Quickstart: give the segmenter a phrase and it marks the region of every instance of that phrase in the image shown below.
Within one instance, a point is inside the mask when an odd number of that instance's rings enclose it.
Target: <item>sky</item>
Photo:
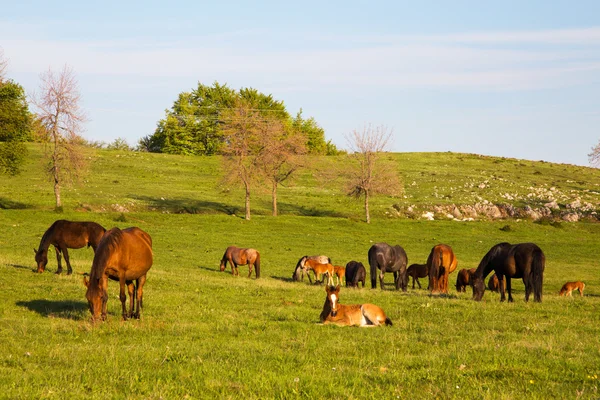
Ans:
[[[22,85],[30,96],[39,91],[40,75],[49,69],[59,71],[66,65],[73,69],[78,80],[84,109],[89,119],[82,134],[87,140],[109,142],[121,137],[134,146],[142,136],[150,135],[181,92],[217,82],[234,88],[251,87],[283,101],[291,115],[302,109],[304,117],[314,117],[337,147],[347,148],[346,135],[369,125],[386,127],[393,131],[392,152],[461,152],[589,166],[587,156],[600,139],[600,1],[505,0],[499,1],[280,1],[118,1],[89,2],[75,1],[0,1],[0,46],[9,62],[7,76]]]

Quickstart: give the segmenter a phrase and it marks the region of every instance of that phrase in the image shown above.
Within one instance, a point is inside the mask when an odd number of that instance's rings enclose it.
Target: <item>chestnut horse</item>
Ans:
[[[542,302],[542,294],[543,274],[545,267],[545,256],[541,249],[534,243],[523,243],[514,245],[504,242],[493,246],[483,258],[480,263],[474,275],[473,292],[473,299],[479,302],[482,298],[485,290],[484,278],[493,270],[498,277],[501,296],[501,301],[505,301],[505,290],[508,290],[508,301],[513,302],[511,290],[511,278],[522,278],[525,286],[525,301],[528,301],[532,291],[534,295],[534,301],[538,302]],[[506,277],[506,284],[504,285],[504,277]]]
[[[498,293],[500,291],[499,286],[499,281],[497,275],[494,273],[490,278],[488,281],[488,288],[490,291]],[[503,285],[505,288],[506,284],[506,282],[504,279],[503,281]]]
[[[94,222],[75,222],[64,220],[57,220],[47,229],[42,238],[38,250],[34,249],[35,257],[35,261],[37,265],[37,273],[43,273],[48,261],[47,255],[48,249],[52,244],[55,248],[58,266],[56,273],[59,274],[62,272],[61,253],[63,254],[67,267],[67,274],[72,274],[72,269],[67,248],[75,249],[79,249],[86,246],[91,247],[95,252],[100,241],[105,232],[105,228]]]
[[[304,266],[305,262],[309,259],[311,260],[315,260],[322,264],[330,264],[332,260],[328,257],[323,255],[315,255],[313,256],[304,256],[299,259],[293,273],[292,278],[295,282],[296,281],[304,280],[304,274],[309,275],[309,279],[310,281],[310,276]]]
[[[574,281],[576,282],[566,282],[562,287],[559,293],[559,296],[572,296],[572,291],[574,290],[578,290],[579,292],[580,297],[583,297],[583,293],[585,286],[584,282],[578,281]]]
[[[433,293],[448,293],[448,284],[449,274],[455,270],[457,266],[457,259],[450,246],[443,244],[439,244],[433,247],[428,258],[427,263],[429,271],[429,289]]]
[[[407,273],[408,277],[412,277],[412,289],[415,289],[415,280],[418,285],[419,289],[422,289],[418,278],[423,278],[428,276],[429,270],[427,264],[411,264],[407,269]]]
[[[315,283],[322,283],[323,275],[327,275],[328,281],[328,285],[333,285],[333,277],[335,272],[333,264],[328,263],[324,264],[319,262],[319,260],[307,259],[304,264],[304,268],[308,271],[312,270],[315,276]],[[312,281],[308,272],[309,281],[312,283]]]
[[[368,250],[368,258],[370,267],[371,281],[372,289],[376,288],[376,278],[377,268],[381,271],[379,275],[380,281],[380,288],[384,290],[384,276],[385,272],[393,272],[394,276],[395,286],[397,290],[401,288],[406,292],[408,280],[406,270],[408,258],[405,251],[401,246],[397,245],[392,247],[386,243],[376,243]]]
[[[238,265],[248,265],[249,272],[248,277],[250,279],[252,272],[254,266],[255,268],[255,273],[257,280],[260,276],[260,255],[257,250],[250,248],[240,248],[233,246],[229,246],[226,250],[220,262],[220,272],[224,271],[227,265],[227,261],[231,265],[232,275],[239,276]]]
[[[336,276],[338,285],[345,279],[345,267],[341,266],[334,266],[334,275]]]
[[[153,263],[152,240],[149,234],[136,227],[131,227],[126,229],[113,228],[106,232],[99,244],[93,260],[89,281],[84,276],[84,283],[87,288],[86,295],[93,321],[100,319],[105,320],[107,315],[108,285],[108,279],[119,281],[120,287],[120,293],[119,297],[122,305],[122,316],[124,320],[131,317],[139,319],[143,302],[143,287],[146,280],[146,275]],[[125,304],[127,297],[125,291],[127,285],[130,302],[129,311],[127,313]]]
[[[466,286],[472,286],[472,277],[476,270],[475,268],[470,268],[472,269],[461,269],[458,273],[456,284],[456,290],[459,292],[466,292]]]
[[[334,324],[340,326],[349,326],[374,327],[384,325],[393,325],[391,320],[386,315],[383,309],[373,304],[343,305],[339,303],[339,296],[340,286],[338,285],[335,287],[326,286],[326,291],[327,295],[324,304],[323,309],[320,315],[320,321],[325,324]]]

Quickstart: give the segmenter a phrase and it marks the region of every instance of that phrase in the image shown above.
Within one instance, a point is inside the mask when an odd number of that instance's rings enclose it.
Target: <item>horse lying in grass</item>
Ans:
[[[255,273],[257,280],[260,276],[260,255],[257,250],[250,248],[238,248],[234,246],[229,246],[226,250],[220,262],[220,272],[224,271],[228,261],[231,266],[232,275],[239,276],[238,265],[248,265],[249,272],[248,277],[250,279],[252,272],[254,266],[255,268]]]
[[[314,260],[322,264],[331,264],[331,260],[329,257],[322,255],[315,255],[313,256],[304,256],[299,259],[293,273],[292,278],[295,282],[296,281],[304,280],[304,275],[309,275],[309,279],[310,281],[310,276],[305,268],[305,264],[306,260]]]
[[[108,279],[119,281],[120,287],[120,293],[119,297],[122,304],[122,316],[124,320],[131,318],[140,318],[141,310],[143,303],[143,287],[146,280],[146,275],[153,263],[152,240],[149,234],[136,227],[124,229],[114,228],[106,232],[99,244],[93,260],[89,281],[84,276],[84,283],[87,288],[86,295],[93,322],[99,319],[105,320],[107,315],[107,305],[108,295],[107,291]],[[127,285],[130,302],[129,312],[126,312],[125,304],[127,297],[125,291]]]
[[[457,292],[466,292],[466,286],[472,286],[472,281],[473,281],[472,277],[476,270],[474,267],[470,269],[462,269],[458,272],[457,276],[456,287]]]
[[[63,254],[67,267],[67,274],[72,274],[72,269],[67,248],[78,249],[91,246],[95,253],[99,243],[106,231],[102,226],[94,222],[75,222],[64,220],[56,220],[45,232],[40,242],[38,249],[34,249],[35,257],[35,261],[37,265],[37,273],[44,273],[48,260],[47,256],[48,250],[51,245],[55,248],[58,266],[56,274],[62,273],[61,254]]]
[[[418,285],[419,289],[422,289],[418,278],[423,278],[427,277],[429,272],[427,264],[412,264],[407,268],[407,273],[408,277],[412,277],[412,289],[415,289],[415,280]]]
[[[359,282],[362,282],[362,287],[365,288],[366,274],[366,270],[363,264],[355,261],[351,261],[346,264],[345,272],[345,276],[346,286],[347,288],[348,286],[357,288]]]
[[[559,293],[559,296],[572,296],[572,291],[574,290],[578,290],[579,292],[580,297],[583,297],[583,293],[585,286],[584,282],[578,281],[574,281],[576,282],[566,282],[562,287]]]
[[[340,285],[335,286],[326,286],[326,297],[322,311],[320,315],[320,321],[325,324],[332,324],[343,326],[374,327],[384,325],[393,325],[391,320],[386,315],[382,308],[372,304],[343,305],[339,303],[339,297]]]

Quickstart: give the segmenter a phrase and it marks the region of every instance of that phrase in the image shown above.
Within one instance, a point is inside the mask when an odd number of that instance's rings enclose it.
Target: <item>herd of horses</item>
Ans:
[[[89,278],[84,276],[84,283],[87,288],[86,297],[93,320],[105,320],[107,313],[107,279],[119,281],[123,319],[139,318],[143,302],[143,289],[147,273],[153,264],[152,240],[149,234],[136,227],[124,229],[114,228],[107,231],[99,224],[92,222],[77,222],[58,220],[43,234],[38,250],[34,249],[38,272],[44,271],[48,261],[47,255],[50,245],[55,247],[58,265],[57,274],[62,272],[61,253],[65,259],[68,274],[73,273],[67,249],[77,249],[87,246],[95,251]],[[463,293],[468,285],[473,289],[473,300],[481,301],[485,290],[484,279],[493,271],[493,275],[488,282],[488,289],[500,292],[500,301],[505,301],[507,291],[509,303],[513,301],[511,279],[522,279],[525,286],[525,302],[533,295],[534,301],[541,302],[545,255],[535,243],[512,244],[504,242],[495,245],[483,257],[477,268],[463,269],[457,273],[456,290]],[[327,277],[326,298],[320,318],[321,322],[342,325],[375,326],[393,324],[382,309],[374,304],[344,305],[339,304],[340,284],[345,280],[346,287],[365,287],[366,269],[360,261],[350,261],[345,266],[334,266],[326,255],[302,256],[296,266],[292,275],[292,280],[301,281],[306,274],[311,284],[313,275],[316,283],[322,283]],[[390,272],[394,274],[394,285],[397,290],[407,291],[409,277],[421,287],[418,279],[428,277],[430,293],[448,294],[449,275],[457,269],[458,261],[451,247],[444,244],[438,244],[432,248],[425,264],[413,264],[407,267],[408,259],[406,252],[401,246],[384,243],[375,243],[368,251],[371,287],[376,289],[378,276],[380,288],[384,288],[384,274]],[[229,262],[233,276],[239,275],[238,266],[248,265],[248,278],[255,271],[256,278],[260,278],[260,254],[256,249],[231,246],[226,249],[220,263],[220,270],[224,271]],[[571,295],[572,290],[578,290],[582,297],[585,285],[578,281],[565,283],[559,294]],[[128,312],[126,308],[127,293],[130,299]],[[338,279],[334,287],[334,277]]]

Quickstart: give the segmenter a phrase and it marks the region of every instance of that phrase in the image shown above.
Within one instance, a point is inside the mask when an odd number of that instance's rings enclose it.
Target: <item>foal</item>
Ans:
[[[325,324],[333,324],[341,326],[373,327],[383,325],[393,325],[391,320],[387,317],[383,309],[373,304],[368,304],[346,305],[339,304],[339,295],[340,287],[338,284],[336,287],[330,286],[325,287],[327,294],[321,315],[320,316],[320,321]]]
[[[583,298],[583,293],[585,286],[584,282],[578,281],[574,281],[576,282],[566,282],[562,287],[559,293],[559,296],[572,296],[571,292],[574,290],[578,290],[581,298],[582,296]]]

